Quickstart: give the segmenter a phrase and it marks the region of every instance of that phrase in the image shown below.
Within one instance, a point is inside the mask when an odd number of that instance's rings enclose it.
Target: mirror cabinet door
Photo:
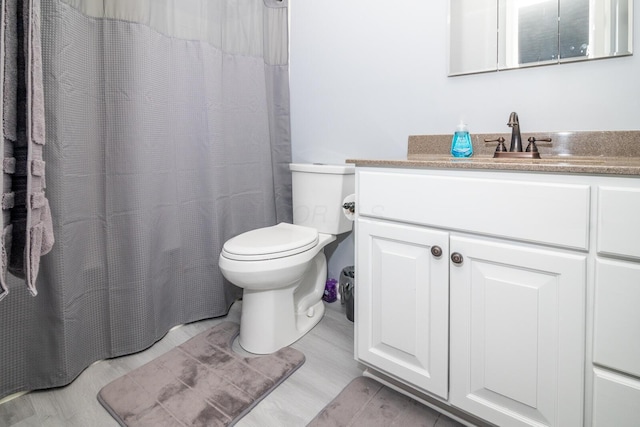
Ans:
[[[569,61],[576,59],[593,59],[632,55],[633,27],[633,0],[561,0],[560,12],[561,16],[559,36],[561,53],[560,62]],[[586,33],[587,44],[578,46],[578,42],[574,42],[577,33],[584,41]],[[577,49],[586,49],[586,55],[572,56],[571,52]],[[580,29],[571,29],[571,20],[583,23]],[[568,15],[566,20],[564,14]]]
[[[450,0],[449,31],[449,75],[453,75],[493,71],[497,69],[496,55],[497,49],[497,0]]]

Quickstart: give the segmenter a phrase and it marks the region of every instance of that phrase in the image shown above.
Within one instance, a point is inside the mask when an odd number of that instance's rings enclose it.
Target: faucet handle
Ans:
[[[525,151],[528,152],[538,152],[536,141],[541,142],[550,142],[553,140],[550,138],[541,138],[529,137],[528,139],[529,143]]]
[[[498,152],[506,152],[508,151],[505,145],[504,144],[505,139],[503,137],[499,137],[495,139],[485,139],[484,142],[498,142],[498,144],[495,151]]]

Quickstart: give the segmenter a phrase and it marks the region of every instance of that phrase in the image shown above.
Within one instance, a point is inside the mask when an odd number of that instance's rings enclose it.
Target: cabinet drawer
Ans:
[[[640,381],[639,381],[599,369],[594,369],[594,378],[593,427],[637,427],[640,419],[640,386]]]
[[[594,342],[594,363],[628,373],[640,377],[640,265],[628,262],[598,259],[596,263],[596,280]]]
[[[358,211],[360,215],[394,220],[430,226],[466,231],[562,246],[584,250],[588,250],[590,187],[585,185],[503,179],[433,175],[417,172],[358,170]]]
[[[623,188],[600,186],[598,190],[598,204],[597,225],[598,229],[597,240],[597,247],[598,253],[616,255],[640,259],[640,189],[634,188]]]

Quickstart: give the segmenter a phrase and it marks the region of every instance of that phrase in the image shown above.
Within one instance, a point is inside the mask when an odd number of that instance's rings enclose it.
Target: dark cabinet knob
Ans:
[[[431,248],[431,252],[434,257],[439,257],[441,256],[443,252],[440,246],[434,246]]]
[[[455,264],[462,264],[463,260],[463,256],[459,253],[455,252],[451,254],[451,261]]]

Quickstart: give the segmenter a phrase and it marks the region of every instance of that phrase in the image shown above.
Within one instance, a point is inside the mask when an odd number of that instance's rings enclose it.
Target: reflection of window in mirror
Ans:
[[[513,39],[518,41],[518,64],[543,63],[549,61],[557,61],[558,49],[558,0],[543,1],[519,0],[515,2],[517,15],[515,18],[517,21],[518,34]]]
[[[589,0],[562,0],[560,5],[559,46],[559,50],[560,58],[573,58],[577,59],[589,56]]]
[[[510,3],[513,8],[507,8],[507,13],[511,13],[512,17],[507,17],[517,22],[511,25],[517,29],[517,35],[513,34],[513,39],[518,41],[517,56],[518,60],[517,64],[525,64],[554,62],[561,58],[572,58],[587,57],[589,52],[589,0],[562,0],[559,5],[558,0],[517,0]]]
[[[558,62],[558,7],[559,0],[501,0],[499,9],[501,33],[502,37],[499,43],[503,48],[499,53],[499,69],[517,68],[523,66],[539,65]]]

